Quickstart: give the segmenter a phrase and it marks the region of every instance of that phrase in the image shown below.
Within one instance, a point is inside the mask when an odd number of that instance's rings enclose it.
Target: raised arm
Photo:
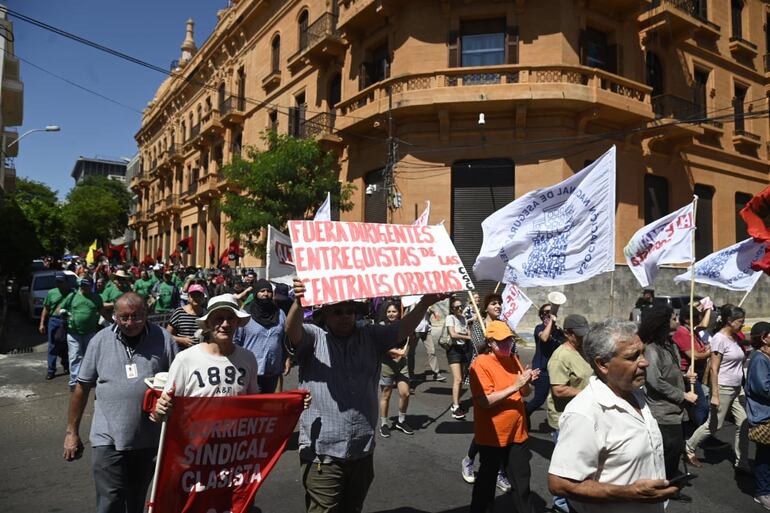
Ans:
[[[295,300],[292,305],[286,317],[284,328],[286,336],[293,349],[296,349],[301,342],[304,332],[303,327],[304,315],[303,308],[301,304],[301,300],[306,289],[304,285],[300,280],[295,278],[294,283]]]
[[[445,294],[429,294],[423,296],[414,308],[400,321],[399,325],[398,340],[402,340],[411,335],[419,323],[424,317],[429,308],[437,302],[450,297]]]

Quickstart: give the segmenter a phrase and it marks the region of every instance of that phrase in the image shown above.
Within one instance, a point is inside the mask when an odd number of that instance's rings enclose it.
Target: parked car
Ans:
[[[57,271],[47,270],[33,273],[28,284],[21,287],[19,291],[20,305],[22,312],[26,313],[30,320],[34,320],[39,319],[42,312],[43,303],[48,292],[56,286],[55,281],[55,275],[59,272],[63,272],[66,276],[71,289],[77,288],[77,275],[70,271]]]

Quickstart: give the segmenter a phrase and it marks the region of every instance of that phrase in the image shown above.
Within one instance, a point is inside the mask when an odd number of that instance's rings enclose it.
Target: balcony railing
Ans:
[[[336,111],[331,111],[329,112],[322,112],[302,122],[300,128],[300,138],[313,138],[328,133],[332,133],[336,116]]]
[[[655,0],[643,9],[642,14],[639,18],[641,32],[658,31],[667,36],[674,37],[684,34],[688,34],[691,30],[708,37],[715,38],[719,37],[721,30],[720,26],[707,19],[705,0]]]
[[[245,99],[239,96],[231,95],[222,102],[220,106],[220,110],[222,117],[233,113],[243,113],[245,110]]]
[[[328,39],[341,40],[337,25],[338,16],[327,12],[321,16],[308,26],[306,32],[300,34],[300,45],[299,50],[288,59],[290,64],[296,61],[302,55],[313,50],[320,43]]]
[[[737,137],[741,137],[758,144],[761,142],[761,137],[758,135],[743,129],[736,129],[733,134]]]
[[[731,42],[739,43],[748,47],[756,51],[758,49],[757,45],[753,43],[750,41],[746,40],[741,37],[733,36],[729,37],[729,42],[733,43]]]
[[[197,181],[192,181],[188,184],[187,193],[188,195],[192,195],[196,193],[198,188],[198,186]]]
[[[652,98],[653,111],[658,118],[670,117],[679,120],[701,120],[705,118],[706,111],[704,106],[697,104],[690,100],[669,94],[664,94]]]
[[[690,16],[719,30],[719,26],[708,20],[706,13],[706,7],[705,0],[653,0],[647,8],[647,10],[653,9],[662,5],[669,5]]]

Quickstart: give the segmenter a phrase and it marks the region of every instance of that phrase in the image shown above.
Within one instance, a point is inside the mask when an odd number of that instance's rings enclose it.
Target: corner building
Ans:
[[[144,173],[132,181],[141,209],[131,218],[138,230],[141,254],[170,254],[178,241],[192,235],[195,248],[187,263],[208,265],[212,247],[217,255],[228,246],[223,219],[214,202],[227,187],[218,170],[246,145],[263,146],[259,134],[270,128],[299,137],[315,137],[339,154],[340,180],[356,184],[355,208],[341,219],[410,224],[430,199],[432,224],[443,219],[465,264],[471,267],[482,241],[481,220],[516,197],[567,178],[615,144],[618,149],[616,262],[623,264],[622,248],[635,230],[699,197],[697,247],[698,258],[747,237],[738,212],[753,195],[768,185],[768,94],[770,83],[769,6],[759,0],[512,0],[320,0],[288,1],[240,0],[220,13],[217,28],[200,49],[195,49],[190,22],[175,77],[165,81],[145,112],[138,138]],[[393,166],[388,166],[389,135],[393,135]]]

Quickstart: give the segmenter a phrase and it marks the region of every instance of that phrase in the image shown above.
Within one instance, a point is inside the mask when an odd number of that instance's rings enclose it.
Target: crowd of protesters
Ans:
[[[611,319],[591,325],[585,317],[572,313],[561,322],[546,303],[539,308],[540,323],[535,329],[532,367],[520,363],[517,350],[523,340],[501,319],[502,297],[494,293],[468,302],[469,295],[429,296],[406,308],[398,297],[344,302],[308,310],[299,306],[305,287],[296,279],[292,287],[259,279],[255,270],[132,266],[113,268],[104,262],[94,266],[72,262],[69,268],[79,276],[78,290],[70,291],[62,278],[46,299],[39,329],[48,333],[54,359],[46,378],[54,377],[57,353],[54,333],[65,326],[67,356],[61,361],[68,373],[72,394],[64,456],[71,461],[83,453],[78,431],[90,388],[101,387],[91,434],[98,511],[141,511],[158,430],[147,418],[126,414],[112,395],[125,399],[142,391],[136,380],[170,369],[176,391],[184,395],[207,396],[280,392],[283,377],[295,364],[300,367],[299,387],[311,391],[300,419],[299,451],[307,511],[361,511],[374,474],[373,453],[376,435],[389,439],[393,430],[413,436],[406,411],[418,380],[444,381],[435,347],[443,347],[452,379],[451,416],[462,422],[471,404],[461,402],[463,384],[470,386],[475,430],[461,464],[461,478],[472,484],[471,511],[486,512],[493,506],[495,488],[511,493],[517,512],[532,512],[528,442],[531,414],[544,405],[555,448],[548,473],[553,511],[663,511],[667,500],[692,501],[683,491],[689,466],[703,466],[697,453],[709,436],[719,432],[729,411],[736,424],[734,470],[756,477],[755,501],[770,510],[770,323],[755,323],[748,338],[743,335],[744,309],[726,304],[716,311],[706,300],[676,312],[668,305],[643,301],[635,322]],[[216,367],[223,376],[233,368],[244,369],[249,378],[238,388],[228,389],[191,379],[200,366]],[[414,372],[414,354],[420,340],[426,349],[428,367],[421,377]],[[157,421],[171,412],[171,397],[166,393],[153,416]],[[397,416],[390,417],[391,390],[398,391]],[[748,461],[749,439],[758,446],[752,470]],[[113,422],[98,422],[107,416],[125,420],[115,434]],[[108,372],[119,377],[107,386],[99,379]]]

